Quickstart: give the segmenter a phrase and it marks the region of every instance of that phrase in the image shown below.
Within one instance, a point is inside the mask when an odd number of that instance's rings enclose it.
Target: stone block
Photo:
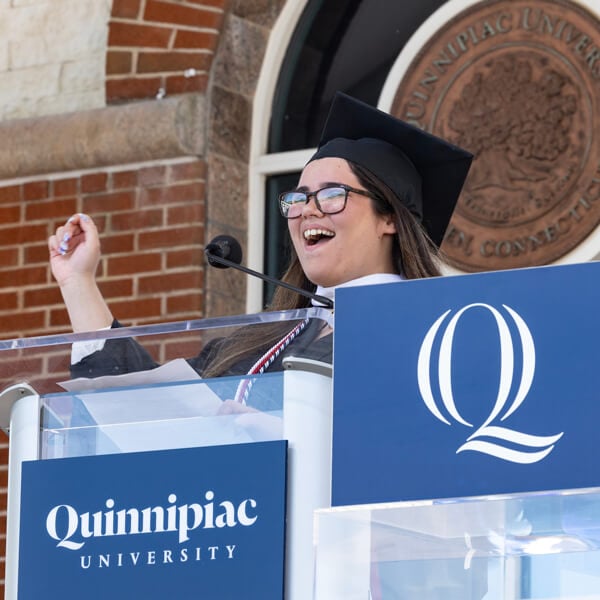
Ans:
[[[227,21],[220,42],[221,46],[214,67],[214,82],[221,86],[248,96],[253,96],[261,68],[269,32],[265,29],[245,20],[230,15]],[[252,48],[251,53],[246,50]]]

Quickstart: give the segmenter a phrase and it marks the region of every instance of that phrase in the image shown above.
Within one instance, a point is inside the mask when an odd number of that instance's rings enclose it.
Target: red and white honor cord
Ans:
[[[296,337],[304,330],[310,320],[307,318],[298,324],[287,334],[265,353],[259,359],[248,371],[247,375],[256,375],[264,373],[282,352],[292,341]],[[256,378],[244,377],[238,385],[234,399],[242,404],[246,404],[251,389]]]

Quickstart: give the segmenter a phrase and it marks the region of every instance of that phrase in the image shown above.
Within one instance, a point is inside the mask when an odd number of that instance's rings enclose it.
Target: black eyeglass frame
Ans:
[[[279,194],[278,199],[279,208],[283,218],[290,219],[300,218],[301,214],[290,217],[284,212],[284,206],[290,207],[297,204],[308,204],[311,197],[314,199],[317,209],[324,214],[337,214],[341,212],[345,209],[347,202],[349,193],[351,192],[374,199],[374,195],[366,190],[362,190],[343,184],[331,184],[312,192],[289,191]],[[323,210],[317,196],[321,192],[328,189],[343,189],[345,192],[343,205],[339,210],[331,211],[327,211]],[[305,199],[297,202],[291,203],[285,202],[283,198],[289,194],[305,195]]]

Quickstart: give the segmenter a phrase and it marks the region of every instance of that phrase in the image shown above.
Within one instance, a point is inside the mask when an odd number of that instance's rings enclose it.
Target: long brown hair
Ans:
[[[413,279],[437,276],[441,274],[439,266],[442,259],[437,248],[429,238],[421,225],[395,194],[368,171],[359,165],[349,162],[350,167],[364,188],[372,194],[374,211],[382,215],[392,215],[396,228],[392,252],[396,272],[408,279]],[[203,372],[203,377],[214,377],[223,374],[238,361],[251,356],[257,357],[278,341],[293,327],[294,323],[285,322],[251,326],[237,332],[225,341],[217,354]],[[309,307],[310,300],[283,287],[278,287],[267,310],[286,310]],[[317,286],[306,277],[296,253],[292,247],[289,267],[282,276],[281,280],[313,293]]]

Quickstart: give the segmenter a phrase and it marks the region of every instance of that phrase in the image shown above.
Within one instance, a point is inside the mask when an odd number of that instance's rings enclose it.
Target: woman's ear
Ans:
[[[383,215],[383,219],[381,233],[384,234],[396,234],[397,230],[393,214]]]

